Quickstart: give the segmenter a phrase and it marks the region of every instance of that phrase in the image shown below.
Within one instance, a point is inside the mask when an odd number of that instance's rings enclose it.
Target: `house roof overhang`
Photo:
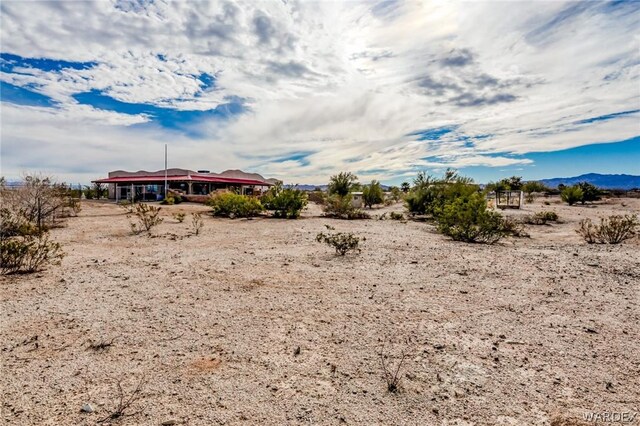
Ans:
[[[188,175],[181,175],[167,176],[166,180],[170,182],[182,182],[205,183],[225,183],[235,185],[273,186],[268,182],[250,179],[230,178],[198,174],[192,174]],[[95,180],[91,182],[98,183],[141,184],[145,183],[152,184],[162,184],[165,180],[164,176],[151,175],[147,176],[129,176],[115,177]]]

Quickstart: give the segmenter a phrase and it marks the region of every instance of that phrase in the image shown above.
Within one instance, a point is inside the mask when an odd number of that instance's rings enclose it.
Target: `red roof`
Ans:
[[[271,186],[271,184],[267,182],[251,179],[231,178],[198,174],[187,175],[167,176],[166,180],[172,182],[179,181],[209,183],[223,183],[247,185],[267,186]],[[164,183],[166,177],[155,175],[150,175],[148,176],[129,176],[115,177],[95,180],[96,183],[133,183],[137,182],[142,183]]]

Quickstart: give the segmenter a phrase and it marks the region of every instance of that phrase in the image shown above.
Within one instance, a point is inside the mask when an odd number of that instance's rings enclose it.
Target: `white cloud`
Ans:
[[[59,108],[32,108],[2,105],[3,173],[13,173],[20,169],[67,165],[76,155],[95,155],[96,147],[113,147],[91,162],[95,175],[119,167],[142,168],[145,149],[157,150],[167,139],[185,168],[204,160],[204,168],[246,167],[294,181],[322,181],[339,169],[372,170],[378,179],[401,175],[421,167],[505,166],[530,162],[510,155],[557,150],[598,142],[614,142],[640,134],[638,114],[581,124],[576,122],[607,114],[640,109],[637,23],[640,13],[632,4],[537,2],[418,2],[374,4],[366,2],[170,2],[166,1],[22,2],[8,0],[2,3],[2,51],[30,58],[45,58],[98,63],[93,67],[55,71],[22,69],[0,74],[0,80],[33,89],[58,101]],[[94,89],[122,102],[141,103],[180,110],[209,110],[228,102],[231,97],[243,98],[248,111],[228,121],[215,120],[194,124],[201,135],[197,138],[151,125],[131,126],[154,118],[104,111],[78,104],[72,95]],[[456,125],[456,130],[435,141],[415,141],[412,131]],[[34,159],[27,146],[44,146],[47,154]],[[207,87],[199,78],[203,73],[215,77],[215,86]],[[309,154],[304,158],[285,159],[299,152]]]

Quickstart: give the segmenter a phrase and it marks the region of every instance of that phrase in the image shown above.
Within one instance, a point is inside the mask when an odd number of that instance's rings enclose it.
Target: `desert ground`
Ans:
[[[12,425],[90,425],[94,424],[151,425],[284,424],[419,425],[583,425],[585,413],[640,412],[640,237],[615,246],[586,244],[574,231],[580,218],[640,212],[640,199],[608,199],[591,206],[566,206],[557,199],[540,198],[520,211],[506,211],[509,216],[545,210],[557,211],[563,223],[528,227],[531,238],[508,238],[493,246],[453,242],[425,222],[376,220],[384,211],[403,211],[400,204],[371,211],[375,219],[350,221],[321,218],[319,206],[311,205],[300,220],[204,218],[205,226],[199,236],[189,235],[189,215],[183,224],[172,218],[173,212],[209,212],[204,205],[162,206],[164,222],[147,235],[132,235],[123,209],[107,201],[84,202],[82,213],[51,233],[67,253],[62,263],[37,273],[0,277],[2,321],[2,420]],[[341,257],[314,238],[327,225],[365,237],[359,253]],[[404,355],[398,392],[388,392],[381,360],[393,371]],[[110,419],[120,400],[132,402],[118,419]]]

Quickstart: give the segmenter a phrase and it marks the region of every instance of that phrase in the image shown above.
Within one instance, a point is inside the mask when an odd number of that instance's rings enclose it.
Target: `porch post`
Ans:
[[[118,184],[116,182],[115,185],[115,199],[117,203],[119,200]]]

